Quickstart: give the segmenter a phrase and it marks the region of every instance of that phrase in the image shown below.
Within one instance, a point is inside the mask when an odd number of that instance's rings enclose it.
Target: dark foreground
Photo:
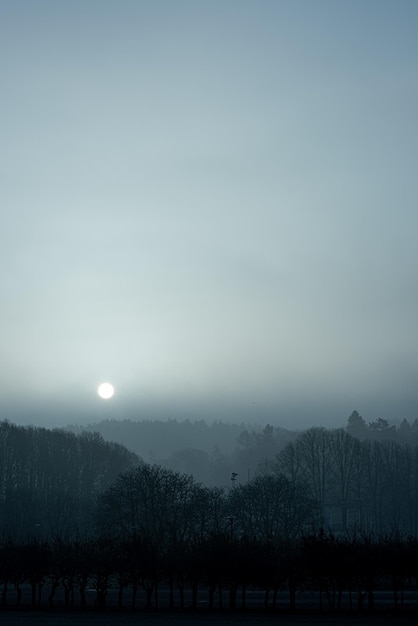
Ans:
[[[69,612],[48,611],[10,610],[1,610],[0,615],[0,623],[9,626],[141,626],[195,626],[215,624],[219,626],[237,626],[242,625],[261,626],[272,624],[292,626],[322,625],[327,626],[410,626],[417,623],[418,615],[415,611],[402,613],[379,611],[372,614],[350,614],[318,612],[319,611],[295,613],[278,612],[270,613],[255,611],[229,613],[228,611],[200,612],[175,612],[171,611],[145,612],[130,614],[112,611],[106,612],[93,612],[89,613],[73,611]]]

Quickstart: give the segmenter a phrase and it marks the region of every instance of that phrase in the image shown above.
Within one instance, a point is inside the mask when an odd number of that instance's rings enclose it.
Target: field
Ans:
[[[179,613],[162,611],[157,613],[140,612],[133,614],[128,614],[113,612],[100,613],[100,612],[85,613],[74,611],[70,613],[27,611],[0,611],[0,623],[9,626],[164,626],[203,626],[207,625],[226,626],[261,626],[275,624],[282,626],[306,626],[310,625],[333,626],[409,626],[416,623],[417,615],[413,613],[404,615],[384,613],[378,613],[371,615],[356,615],[320,613],[316,612],[299,614],[249,612],[232,614],[227,612],[199,613]]]

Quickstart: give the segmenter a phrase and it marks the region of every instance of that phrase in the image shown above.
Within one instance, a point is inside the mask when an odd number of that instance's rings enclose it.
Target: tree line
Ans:
[[[57,591],[63,590],[67,610],[76,607],[106,609],[109,589],[116,589],[118,608],[158,608],[161,587],[169,588],[169,608],[196,608],[203,600],[208,608],[246,608],[248,590],[257,589],[263,591],[265,608],[297,608],[298,592],[318,591],[318,609],[374,609],[374,593],[383,585],[392,589],[394,607],[402,607],[405,589],[416,589],[418,540],[395,533],[380,536],[359,532],[338,537],[322,529],[313,530],[318,523],[318,506],[307,486],[271,472],[260,475],[245,485],[232,486],[228,491],[203,486],[190,477],[156,465],[139,464],[123,473],[97,497],[92,528],[88,536],[64,536],[57,534],[45,538],[37,534],[18,539],[6,534],[0,546],[0,577],[3,605],[21,604],[23,585],[30,585],[32,607],[55,606]],[[284,607],[278,604],[278,592],[287,591]],[[94,590],[94,600],[88,600],[87,589]],[[186,590],[191,598],[187,606],[185,600]]]
[[[365,536],[341,537],[322,531],[302,535],[297,538],[260,539],[234,535],[227,531],[194,537],[192,541],[182,538],[161,543],[140,530],[117,536],[98,535],[82,539],[56,537],[46,540],[31,538],[20,541],[5,538],[0,544],[0,602],[2,608],[16,607],[80,609],[154,610],[162,607],[160,596],[165,591],[164,608],[197,610],[240,609],[255,608],[249,603],[250,593],[257,589],[262,596],[262,603],[257,609],[293,611],[304,608],[303,598],[313,595],[308,609],[347,612],[373,611],[378,603],[376,594],[385,588],[392,610],[416,609],[418,598],[418,540],[392,536],[376,537]],[[30,586],[30,599],[23,597],[24,588]]]
[[[86,606],[86,587],[96,590],[96,607],[105,608],[108,588],[117,586],[123,607],[129,594],[132,609],[141,590],[145,595],[145,607],[158,606],[158,591],[162,584],[170,588],[170,605],[184,606],[184,590],[190,590],[194,607],[204,587],[209,607],[244,604],[248,588],[264,589],[267,606],[275,606],[279,590],[287,589],[289,607],[295,608],[297,590],[315,589],[326,606],[338,609],[344,596],[351,606],[373,606],[373,593],[379,584],[393,585],[394,602],[402,603],[402,589],[416,587],[416,573],[418,534],[418,447],[383,438],[359,440],[344,429],[309,428],[271,457],[264,458],[253,477],[231,472],[228,488],[205,485],[191,475],[154,464],[147,464],[123,446],[104,441],[98,434],[74,433],[0,423],[0,428],[0,577],[4,603],[8,602],[11,588],[18,604],[23,584],[31,584],[33,605],[41,603],[42,589],[48,586],[49,604],[54,605],[54,589],[64,589],[67,607],[72,606],[77,589],[79,606]],[[274,431],[264,428],[260,439],[274,451]]]
[[[160,464],[173,470],[192,474],[197,480],[211,486],[227,486],[232,472],[238,473],[240,482],[257,473],[259,465],[267,460],[272,460],[290,442],[294,442],[304,431],[290,430],[277,425],[238,424],[216,421],[208,423],[203,420],[188,420],[180,421],[173,419],[165,421],[136,420],[105,420],[85,427],[69,426],[69,431],[78,434],[82,432],[99,433],[106,441],[118,443],[127,447],[146,462]],[[361,440],[392,441],[401,445],[418,446],[418,419],[409,423],[405,418],[396,425],[380,418],[367,422],[357,411],[353,411],[346,421],[344,429],[353,436]]]
[[[305,432],[294,442],[290,443],[276,456],[275,460],[266,464],[266,471],[287,477],[290,482],[304,484],[311,498],[315,501],[317,509],[317,526],[346,532],[350,529],[359,532],[372,532],[376,534],[399,532],[415,537],[418,533],[418,446],[402,445],[390,439],[366,439],[362,441],[352,436],[345,429],[312,428]]]
[[[16,538],[35,533],[40,536],[84,534],[92,529],[92,521],[96,497],[108,486],[113,483],[117,476],[138,463],[138,457],[119,444],[107,442],[97,433],[82,433],[77,436],[63,430],[49,430],[44,428],[18,426],[4,420],[0,425],[0,528],[3,533],[12,533]]]
[[[275,529],[286,534],[286,524],[293,528],[330,529],[343,532],[350,530],[378,534],[397,531],[413,537],[418,537],[418,446],[399,443],[391,439],[379,438],[362,440],[349,434],[348,429],[330,429],[315,427],[307,430],[281,448],[278,444],[272,427],[265,427],[261,433],[253,435],[264,454],[258,457],[257,470],[247,474],[242,465],[224,467],[226,487],[208,487],[189,474],[166,468],[168,476],[178,476],[176,494],[183,483],[183,500],[192,506],[186,495],[196,491],[200,496],[227,502],[227,506],[236,520],[235,531],[259,536],[261,527]],[[145,464],[139,457],[121,445],[106,441],[96,433],[84,432],[78,435],[61,430],[17,426],[7,422],[0,422],[0,530],[22,536],[35,532],[41,536],[86,534],[94,529],[99,505],[105,516],[102,500],[104,492],[108,499],[122,493],[121,480],[127,481],[126,472],[137,467],[146,468],[163,466]],[[158,484],[163,502],[168,502],[174,483],[160,477]],[[125,500],[116,500],[114,507],[120,517],[127,505]],[[240,435],[240,444],[251,448],[252,437],[248,433]],[[138,509],[131,503],[131,524],[137,524]],[[132,498],[137,501],[139,495],[132,491]],[[152,503],[156,506],[157,496],[154,492]],[[285,522],[284,510],[289,518]]]
[[[397,532],[414,537],[418,537],[418,446],[402,444],[390,439],[360,439],[349,434],[348,429],[330,429],[315,427],[305,431],[280,449],[276,442],[273,427],[267,427],[257,436],[258,447],[267,453],[264,458],[260,455],[256,470],[250,474],[233,465],[225,480],[227,487],[207,486],[189,474],[145,463],[122,445],[104,441],[97,433],[82,433],[78,435],[61,430],[17,426],[7,422],[0,422],[0,530],[23,537],[34,532],[43,537],[56,535],[79,536],[93,532],[101,515],[103,525],[108,517],[113,526],[120,524],[135,526],[147,518],[161,500],[160,516],[168,517],[170,497],[174,492],[189,509],[182,514],[185,519],[192,519],[191,509],[200,510],[199,502],[205,502],[203,509],[211,510],[207,500],[227,509],[225,515],[234,517],[234,532],[256,537],[273,535],[288,536],[288,528],[297,530],[322,528],[340,532],[352,531],[381,534]],[[129,470],[149,472],[148,480],[133,481],[131,491],[122,488],[128,479]],[[139,508],[141,489],[150,489],[154,483],[158,486],[148,494],[146,507]],[[109,518],[103,498],[113,503],[108,507],[117,518]],[[168,472],[152,479],[152,467]],[[241,442],[252,443],[249,434],[240,437]]]

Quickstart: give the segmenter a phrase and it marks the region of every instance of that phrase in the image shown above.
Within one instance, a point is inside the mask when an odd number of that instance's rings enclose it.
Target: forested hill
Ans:
[[[159,463],[170,469],[193,475],[196,479],[208,485],[228,486],[233,472],[239,474],[239,482],[245,481],[256,473],[266,461],[271,461],[290,442],[295,441],[304,431],[291,431],[278,426],[254,424],[236,424],[217,421],[210,423],[200,420],[196,421],[158,420],[139,420],[107,420],[86,426],[68,426],[70,432],[98,432],[105,440],[116,442],[127,447],[148,463]],[[418,419],[411,423],[404,419],[396,425],[382,418],[367,422],[357,411],[353,411],[347,420],[346,431],[359,440],[392,441],[402,445],[418,446]]]
[[[222,454],[231,454],[236,446],[237,439],[243,431],[261,432],[264,427],[259,424],[235,424],[216,421],[209,424],[203,420],[186,420],[180,421],[175,419],[167,420],[114,420],[105,420],[85,426],[72,426],[68,427],[74,432],[81,431],[98,432],[108,441],[114,441],[124,445],[138,454],[147,462],[168,457],[179,449],[190,448],[198,448],[204,452],[211,453],[216,449]]]
[[[86,432],[78,435],[61,430],[49,430],[44,428],[18,426],[4,420],[0,425],[0,528],[3,533],[11,532],[15,535],[31,533],[44,535],[50,533],[66,535],[76,532],[84,533],[90,529],[95,497],[114,482],[119,474],[140,464],[139,458],[120,444],[105,441],[99,434]]]
[[[74,432],[97,432],[107,440],[118,442],[133,451],[146,462],[161,464],[170,469],[193,475],[196,479],[208,485],[229,486],[232,472],[238,473],[241,480],[246,480],[256,472],[260,464],[272,458],[289,442],[294,440],[301,433],[294,432],[278,427],[257,425],[225,423],[218,421],[209,424],[202,420],[197,421],[181,420],[156,421],[106,420],[86,427],[74,426],[67,427]]]

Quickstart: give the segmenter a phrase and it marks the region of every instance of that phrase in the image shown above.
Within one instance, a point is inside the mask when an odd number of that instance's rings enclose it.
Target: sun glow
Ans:
[[[110,399],[114,394],[114,386],[109,383],[105,382],[105,383],[100,384],[97,391],[98,395],[103,399]]]

